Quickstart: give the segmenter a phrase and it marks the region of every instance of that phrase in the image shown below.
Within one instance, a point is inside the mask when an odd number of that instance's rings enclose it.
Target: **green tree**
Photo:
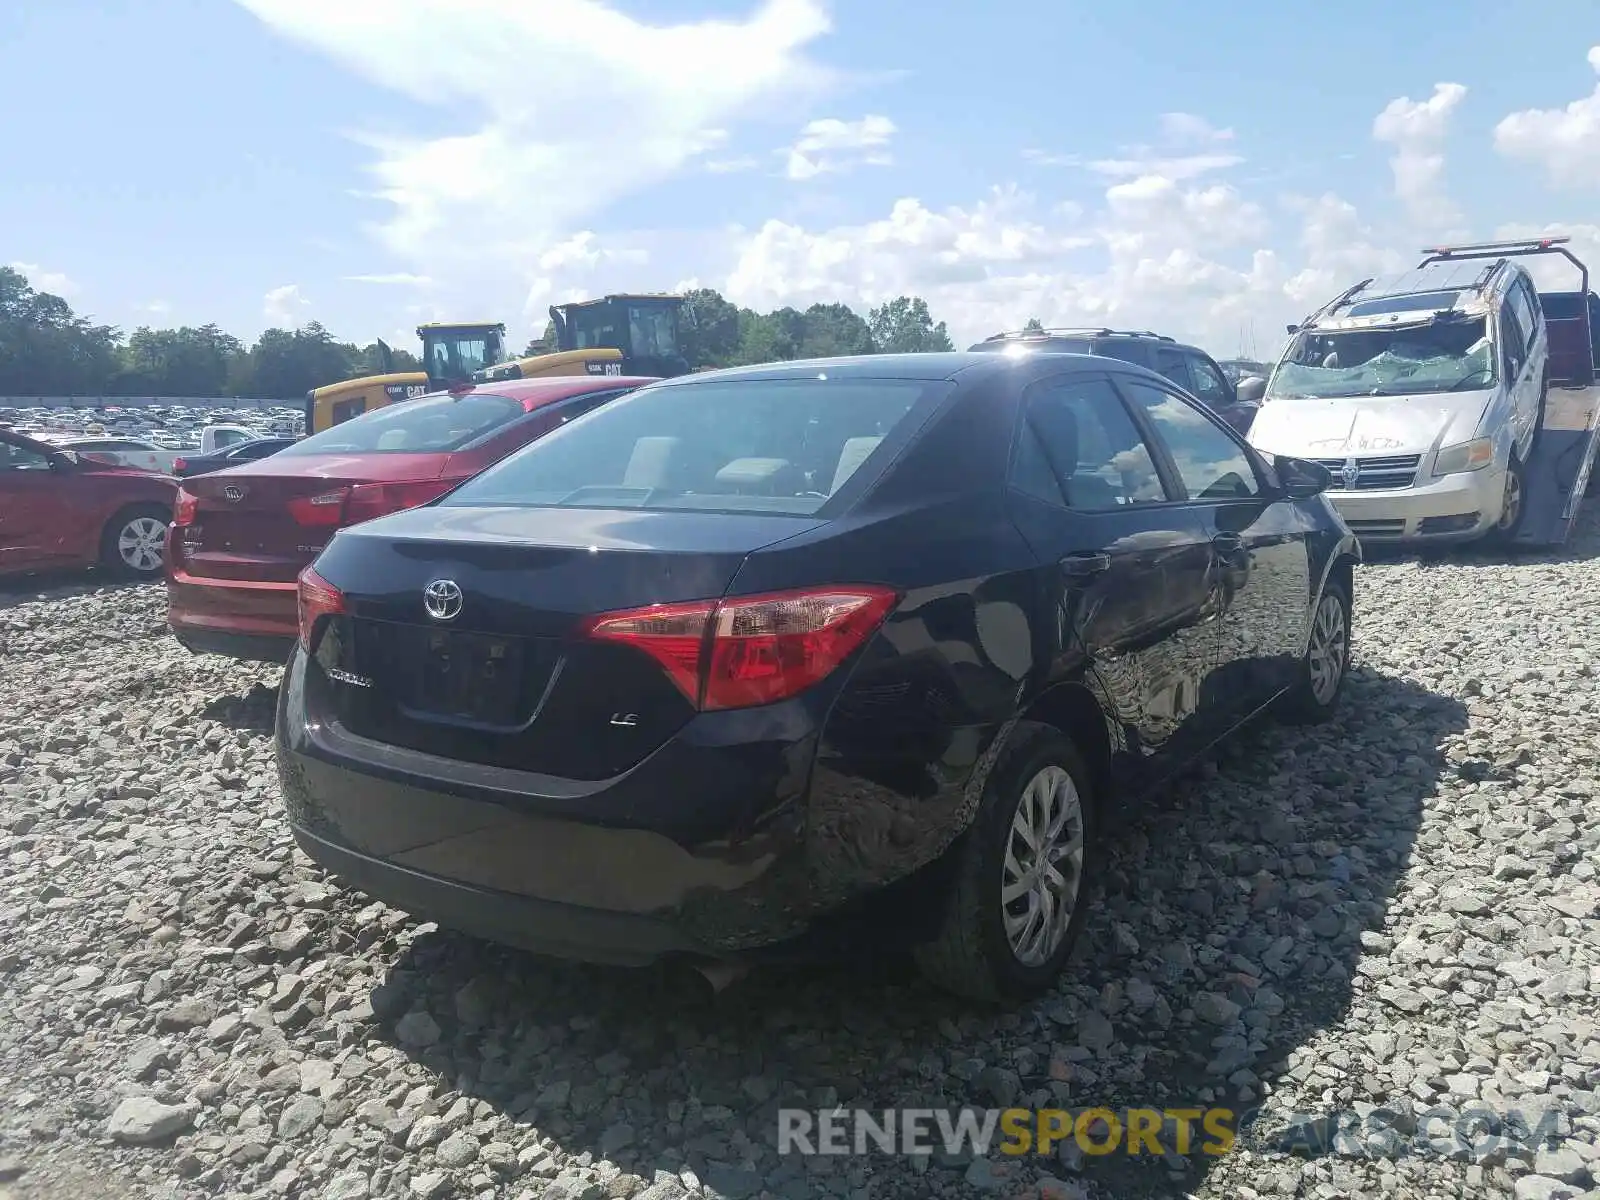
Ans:
[[[741,309],[739,313],[740,335],[738,347],[728,365],[743,365],[792,360],[797,357],[797,346],[783,320],[776,314],[759,314],[747,309]]]
[[[739,351],[742,336],[741,311],[713,289],[702,288],[689,290],[685,295],[685,311],[680,330],[682,351],[691,368],[726,365],[734,360]]]
[[[121,395],[144,393],[175,396],[222,396],[227,392],[231,363],[245,352],[240,340],[211,324],[202,327],[156,330],[143,326],[133,332],[121,354],[121,371],[106,383],[109,391]]]
[[[389,363],[386,370],[382,349],[376,341],[363,347],[348,346],[350,357],[349,378],[363,378],[391,372],[398,373],[422,371],[420,360],[415,354],[403,349],[389,347]]]
[[[352,377],[351,348],[336,342],[320,323],[312,322],[299,330],[268,329],[251,349],[252,366],[251,382],[258,396],[295,401],[316,387]]]
[[[76,314],[63,298],[34,290],[23,275],[9,268],[0,267],[0,394],[90,395],[98,393],[117,367],[118,331],[113,327],[94,324]]]
[[[953,350],[945,322],[934,323],[925,300],[919,297],[900,296],[870,311],[867,322],[874,345],[883,353],[903,353]]]
[[[803,313],[803,335],[800,342],[798,357],[807,358],[869,354],[874,352],[873,339],[866,321],[850,307],[842,303],[823,304],[815,303]]]
[[[520,357],[527,358],[553,353],[557,350],[557,335],[554,321],[547,320],[543,333],[540,337],[529,340]]]

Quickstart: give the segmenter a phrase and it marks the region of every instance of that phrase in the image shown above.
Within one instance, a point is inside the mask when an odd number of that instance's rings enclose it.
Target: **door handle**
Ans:
[[[1060,560],[1060,566],[1063,574],[1070,578],[1088,578],[1102,573],[1109,569],[1111,562],[1110,556],[1103,552],[1083,552],[1069,555]]]

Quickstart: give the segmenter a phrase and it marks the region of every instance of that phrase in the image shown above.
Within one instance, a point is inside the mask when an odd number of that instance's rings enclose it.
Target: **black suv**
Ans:
[[[1119,359],[1158,372],[1204,403],[1242,435],[1247,432],[1259,407],[1259,397],[1240,400],[1235,385],[1214,359],[1198,348],[1177,342],[1171,337],[1148,331],[1119,331],[1106,328],[1069,329],[1030,329],[995,334],[969,349],[974,352],[1002,352],[1025,350],[1091,355]]]

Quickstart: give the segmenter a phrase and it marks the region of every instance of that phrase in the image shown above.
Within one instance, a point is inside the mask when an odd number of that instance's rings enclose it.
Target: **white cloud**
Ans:
[[[157,318],[163,318],[171,314],[171,303],[161,299],[156,299],[135,305],[135,311]]]
[[[1405,256],[1383,248],[1383,238],[1361,221],[1352,206],[1337,197],[1293,198],[1269,208],[1223,183],[1203,185],[1149,175],[1112,184],[1094,212],[1080,213],[1012,189],[997,189],[977,205],[932,210],[916,199],[899,199],[884,218],[864,224],[813,229],[775,220],[742,235],[737,260],[720,286],[732,301],[762,309],[844,298],[862,311],[898,294],[922,294],[938,319],[946,320],[959,347],[1036,315],[1048,325],[1151,328],[1204,345],[1220,356],[1243,350],[1266,357],[1280,349],[1285,325],[1367,275],[1405,266]],[[1287,242],[1287,252],[1267,248]]]
[[[1164,137],[1172,142],[1200,145],[1217,142],[1233,141],[1236,135],[1232,129],[1217,129],[1202,117],[1182,112],[1170,112],[1161,115],[1161,129]]]
[[[806,180],[822,174],[845,171],[859,165],[887,166],[893,163],[887,148],[897,129],[890,119],[881,115],[869,114],[856,121],[827,118],[813,120],[804,127],[794,145],[787,150],[786,175],[793,180]]]
[[[1462,84],[1445,82],[1436,84],[1432,95],[1423,102],[1404,97],[1394,99],[1374,118],[1372,137],[1395,147],[1391,160],[1395,194],[1416,222],[1436,229],[1457,223],[1462,219],[1460,210],[1445,191],[1443,145],[1451,118],[1468,91]]]
[[[1024,160],[1039,166],[1067,166],[1083,168],[1107,179],[1136,179],[1152,176],[1183,180],[1230,168],[1246,161],[1241,154],[1222,148],[1236,139],[1233,129],[1218,129],[1201,117],[1189,113],[1169,112],[1160,116],[1158,145],[1135,145],[1122,147],[1116,156],[1089,157],[1074,153],[1058,153],[1034,147],[1022,150]]]
[[[1543,168],[1550,181],[1557,186],[1600,188],[1600,81],[1589,95],[1571,102],[1561,109],[1529,109],[1511,113],[1497,124],[1494,131],[1495,146],[1503,155],[1535,164]],[[1587,58],[1591,67],[1600,74],[1600,45],[1589,49]]]
[[[1591,290],[1600,282],[1600,224],[1576,222],[1558,223],[1513,223],[1500,226],[1494,232],[1495,239],[1510,240],[1563,236],[1570,238],[1569,250],[1595,273],[1590,282]],[[1558,254],[1522,257],[1521,263],[1530,270],[1540,290],[1572,291],[1578,288],[1579,274],[1568,260]]]
[[[263,297],[263,315],[273,328],[297,329],[310,305],[297,284],[287,284],[269,290]]]
[[[50,294],[65,298],[70,298],[79,292],[79,285],[64,273],[47,270],[39,264],[20,262],[13,262],[9,264],[12,269],[27,277],[30,286],[36,291]]]
[[[452,265],[497,266],[565,234],[571,226],[607,204],[660,181],[725,141],[731,124],[779,114],[783,106],[818,92],[831,76],[804,57],[804,48],[831,27],[821,0],[768,0],[745,19],[650,25],[596,0],[339,0],[236,0],[277,31],[327,53],[359,75],[452,115],[471,111],[477,118],[444,136],[430,138],[369,132],[360,137],[375,153],[376,196],[393,210],[378,230],[387,247],[436,276]]]
[[[428,287],[434,282],[429,276],[405,272],[394,272],[392,273],[364,274],[345,276],[345,281],[366,283],[378,285]]]
[[[743,156],[726,159],[707,159],[703,165],[705,171],[712,174],[731,174],[747,172],[756,169],[760,164],[760,160],[752,156]]]

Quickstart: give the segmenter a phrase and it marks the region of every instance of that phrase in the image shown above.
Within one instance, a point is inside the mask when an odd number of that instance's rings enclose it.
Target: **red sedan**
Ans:
[[[298,632],[297,579],[337,529],[429,502],[550,430],[651,380],[642,378],[576,376],[490,383],[468,391],[436,394],[378,409],[304,439],[260,461],[183,480],[166,549],[170,628],[188,650],[257,661],[286,662]]]
[[[161,573],[163,543],[178,487],[171,477],[101,462],[0,428],[0,575],[57,568],[101,565],[127,576],[153,578]]]

